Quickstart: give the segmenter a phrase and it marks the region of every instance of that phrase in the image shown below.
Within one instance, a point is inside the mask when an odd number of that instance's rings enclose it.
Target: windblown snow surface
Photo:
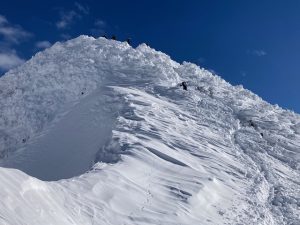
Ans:
[[[62,43],[58,43],[43,52],[39,53],[19,68],[9,71],[0,80],[0,188],[0,225],[36,225],[143,224],[180,225],[207,224],[276,224],[300,225],[300,115],[269,104],[256,95],[240,86],[233,86],[213,74],[190,63],[177,64],[170,57],[143,44],[135,48],[121,42],[84,36]],[[184,91],[178,84],[183,81],[188,81],[188,90]]]

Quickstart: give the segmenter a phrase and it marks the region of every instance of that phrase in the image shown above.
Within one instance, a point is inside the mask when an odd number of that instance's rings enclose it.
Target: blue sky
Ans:
[[[300,1],[292,0],[287,1],[225,0],[190,1],[152,0],[121,1],[81,0],[76,1],[62,0],[27,1],[21,0],[7,0],[0,3],[0,74],[24,62],[37,52],[57,41],[62,41],[84,34],[92,35],[96,37],[106,33],[109,37],[114,33],[120,41],[131,36],[133,46],[146,42],[152,47],[168,54],[175,60],[180,62],[187,61],[196,63],[202,67],[213,71],[234,85],[240,84],[270,102],[300,113],[300,92],[298,86],[300,82],[300,12]]]

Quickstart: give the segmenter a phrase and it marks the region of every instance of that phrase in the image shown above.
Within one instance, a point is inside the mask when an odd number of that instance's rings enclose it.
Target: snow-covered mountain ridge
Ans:
[[[235,87],[207,71],[189,63],[178,64],[165,54],[158,52],[143,44],[134,49],[126,43],[83,36],[64,43],[58,43],[43,52],[39,53],[22,66],[9,72],[0,79],[0,150],[1,158],[0,179],[1,185],[0,200],[0,224],[187,224],[300,224],[300,115],[269,104],[240,86]],[[183,81],[188,81],[188,92],[177,85]]]

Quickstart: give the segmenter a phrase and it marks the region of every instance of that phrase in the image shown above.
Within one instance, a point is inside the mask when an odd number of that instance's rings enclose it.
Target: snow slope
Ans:
[[[154,50],[143,44],[134,49],[125,43],[99,38],[81,36],[65,43],[58,43],[43,52],[39,53],[21,67],[10,71],[0,79],[0,183],[0,224],[28,224],[32,225],[49,224],[164,224],[300,224],[300,115],[269,104],[240,86],[233,86],[207,71],[189,63],[178,64],[162,53]],[[177,84],[188,80],[188,91],[184,91]]]

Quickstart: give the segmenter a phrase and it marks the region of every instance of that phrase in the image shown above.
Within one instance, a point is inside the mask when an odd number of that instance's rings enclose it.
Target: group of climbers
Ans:
[[[253,122],[254,121],[250,119],[248,122],[248,124],[249,126],[255,128],[253,129],[258,130],[258,126],[257,124]],[[185,81],[182,82],[178,85],[183,88],[183,90],[187,91],[187,82]],[[260,134],[262,138],[264,135],[261,131]],[[200,88],[196,88],[197,90]]]
[[[126,41],[130,46],[131,43],[131,38],[127,38]],[[117,40],[117,39],[116,35],[112,35],[111,38],[111,40]],[[103,38],[108,39],[109,39],[106,35],[102,35]]]
[[[188,89],[188,85],[186,81],[183,81],[178,85],[183,88],[183,90],[187,91]],[[254,128],[256,130],[258,129],[257,125],[251,120],[248,121],[249,126]],[[110,39],[113,40],[117,40],[117,39],[116,35],[112,35]],[[131,38],[127,38],[126,41],[130,46],[131,43]],[[22,139],[22,143],[24,143],[28,140],[25,138],[24,138]],[[108,39],[109,39],[106,35],[102,35],[103,38]],[[197,87],[196,89],[198,90],[202,90],[201,87]],[[83,95],[86,93],[83,91],[82,90],[81,95]],[[261,137],[263,137],[263,133],[260,133]],[[212,92],[211,89],[210,92]],[[211,94],[212,96],[212,93]]]
[[[179,86],[183,88],[184,91],[187,91],[188,89],[188,83],[185,81],[181,81],[183,82],[179,83]],[[249,126],[255,128],[253,129],[258,130],[258,128],[257,124],[256,124],[251,120],[249,120],[248,123]],[[129,38],[125,41],[129,44],[131,44],[131,39]],[[213,94],[212,90],[210,88],[209,90],[209,95],[212,96]],[[117,39],[115,35],[112,35],[111,39],[114,40],[116,40]],[[202,88],[200,87],[195,88],[198,90],[202,90]],[[263,137],[264,136],[262,132],[260,132],[261,137]],[[106,35],[101,36],[105,38],[107,39]]]

